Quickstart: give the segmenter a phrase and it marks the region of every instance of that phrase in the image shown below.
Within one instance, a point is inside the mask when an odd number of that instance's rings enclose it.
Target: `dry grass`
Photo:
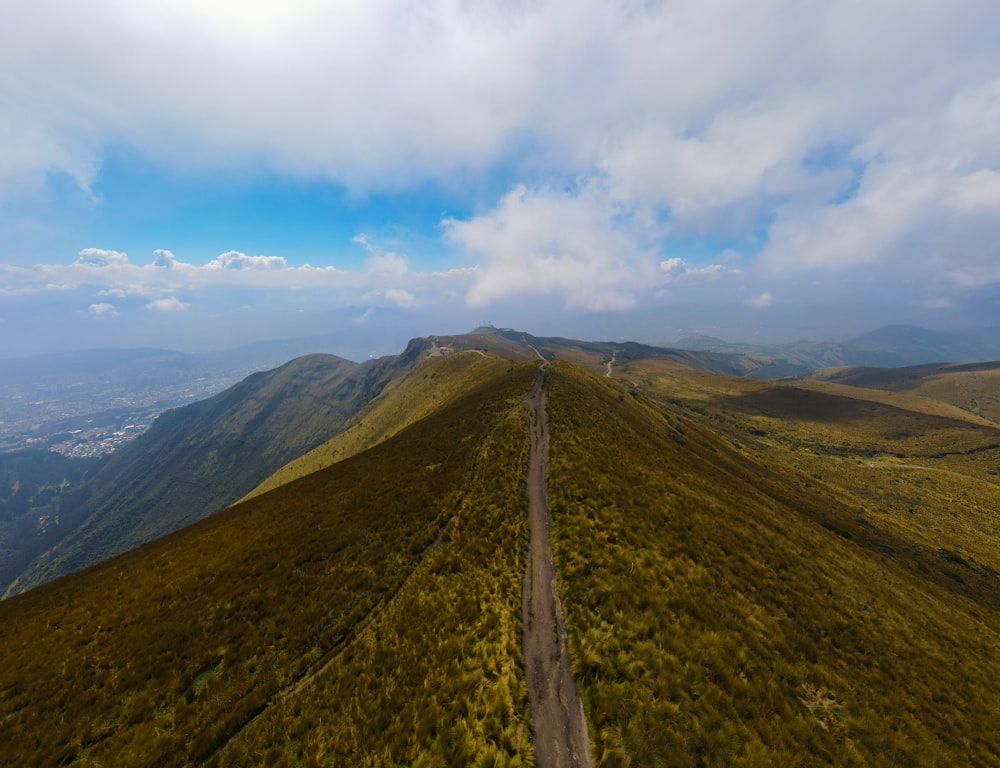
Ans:
[[[887,530],[872,529],[838,498],[836,487],[783,463],[767,444],[739,449],[697,423],[722,424],[720,414],[647,398],[558,365],[551,374],[550,417],[552,448],[550,491],[555,517],[554,535],[577,671],[582,679],[597,752],[604,765],[912,765],[997,764],[1000,744],[992,723],[998,713],[992,681],[1000,671],[1000,632],[995,579],[972,584],[972,571]],[[951,577],[964,569],[965,585]]]
[[[249,764],[323,764],[325,754],[351,754],[350,765],[385,764],[387,755],[413,755],[428,747],[428,733],[440,754],[504,755],[513,765],[530,757],[523,735],[523,686],[517,657],[520,560],[523,543],[523,453],[527,445],[520,400],[534,378],[533,364],[466,381],[464,397],[364,453],[237,506],[171,536],[0,604],[0,646],[6,663],[0,671],[0,765],[191,765],[207,760],[227,741],[253,723]],[[327,686],[344,692],[337,721],[329,719],[331,702],[308,697]],[[298,694],[289,693],[339,654],[343,657]],[[280,718],[278,732],[267,731],[263,713]]]
[[[345,430],[325,443],[288,463],[244,497],[251,498],[332,465],[388,439],[406,427],[445,407],[465,394],[464,388],[470,380],[500,374],[512,366],[509,360],[472,351],[465,351],[424,360],[387,392],[376,399],[351,421]]]

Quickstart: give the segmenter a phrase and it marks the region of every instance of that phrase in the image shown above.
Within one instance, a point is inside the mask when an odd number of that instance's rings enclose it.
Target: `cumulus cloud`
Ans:
[[[520,293],[556,293],[562,295],[567,305],[592,309],[618,309],[633,306],[638,292],[644,291],[655,273],[655,263],[650,254],[621,222],[628,212],[608,204],[606,192],[600,184],[592,183],[574,190],[514,188],[503,197],[495,210],[466,221],[448,219],[443,222],[447,238],[480,260],[467,299],[471,306],[482,306],[504,297]]]
[[[154,257],[152,265],[156,267],[168,269],[172,268],[176,264],[176,259],[174,255],[170,250],[158,249],[154,251]]]
[[[252,256],[236,251],[227,251],[205,265],[205,269],[214,270],[280,270],[287,266],[286,258],[279,256]]]
[[[145,305],[149,309],[158,312],[174,312],[183,311],[189,309],[191,305],[182,301],[174,296],[170,296],[153,300]]]
[[[112,250],[108,250],[91,247],[82,249],[77,259],[74,263],[79,266],[104,267],[122,266],[128,263],[128,258],[126,253]]]
[[[94,303],[88,306],[89,313],[96,316],[117,316],[118,312],[113,304],[101,302],[103,303]]]
[[[445,219],[444,238],[479,264],[466,299],[478,306],[518,293],[554,292],[571,306],[614,309],[638,302],[650,286],[725,272],[719,265],[696,263],[657,268],[680,239],[722,232],[748,255],[743,269],[764,268],[773,280],[807,270],[904,270],[969,288],[1000,281],[1000,50],[995,41],[1000,9],[995,0],[830,2],[714,0],[643,3],[567,0],[527,3],[432,0],[403,8],[388,0],[353,3],[294,2],[202,3],[186,0],[123,7],[115,0],[76,4],[37,0],[9,13],[0,32],[0,71],[20,74],[0,81],[6,121],[1,131],[0,198],[16,197],[62,172],[87,191],[100,171],[104,146],[122,143],[164,169],[273,172],[283,177],[331,180],[355,192],[419,190],[432,183],[476,193],[474,217]],[[209,272],[270,273],[276,286],[298,278],[283,258],[230,252],[203,266],[185,266],[163,250],[150,264],[163,272],[187,271],[189,280],[229,279]],[[417,271],[403,255],[373,252],[367,266],[378,288],[397,287],[419,297]],[[125,269],[126,254],[85,248],[78,266]],[[371,276],[322,273],[317,278],[371,290]],[[495,200],[481,196],[497,188],[507,190]]]
[[[268,307],[339,306],[371,302],[408,309],[459,301],[475,277],[476,270],[466,267],[428,272],[409,269],[407,256],[386,252],[369,243],[374,252],[362,268],[351,270],[329,266],[289,265],[284,257],[250,255],[235,251],[226,252],[202,264],[193,264],[164,249],[155,250],[151,262],[142,265],[130,263],[124,253],[98,248],[83,249],[81,257],[67,264],[41,264],[28,268],[0,265],[0,296],[39,295],[55,292],[80,291],[89,298],[98,297],[88,310],[93,314],[127,313],[137,305],[158,312],[176,312],[188,309],[196,296],[200,307],[219,302],[221,297],[237,306],[247,303]],[[130,300],[145,299],[140,305]],[[178,294],[186,297],[188,301],[177,299]]]

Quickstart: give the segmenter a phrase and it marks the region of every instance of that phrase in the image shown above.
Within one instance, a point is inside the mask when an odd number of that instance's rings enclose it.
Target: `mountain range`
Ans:
[[[995,681],[1000,671],[1000,550],[995,512],[1000,499],[1000,419],[994,398],[997,365],[936,365],[888,370],[852,365],[782,381],[755,379],[746,355],[538,337],[512,330],[482,329],[475,333],[413,340],[403,354],[359,364],[328,356],[302,357],[203,402],[163,414],[146,434],[103,460],[60,504],[81,509],[69,535],[35,561],[0,606],[0,715],[1,765],[544,765],[523,651],[527,479],[533,418],[524,398],[543,375],[550,535],[572,674],[580,693],[594,765],[991,765],[1000,762]]]

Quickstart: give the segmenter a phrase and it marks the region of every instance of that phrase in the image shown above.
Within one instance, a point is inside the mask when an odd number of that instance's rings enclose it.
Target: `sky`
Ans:
[[[461,332],[485,322],[532,332],[662,342],[701,332],[736,341],[846,338],[894,321],[946,330],[1000,325],[1000,4],[993,0],[419,0],[260,1],[5,0],[0,36],[0,358],[91,347],[152,345],[199,352],[252,341],[387,324],[395,337]]]

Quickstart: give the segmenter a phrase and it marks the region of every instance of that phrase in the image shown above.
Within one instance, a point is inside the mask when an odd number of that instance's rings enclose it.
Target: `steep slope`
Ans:
[[[8,590],[12,594],[134,547],[219,510],[242,496],[283,464],[335,434],[353,414],[411,366],[420,349],[413,348],[402,355],[358,364],[329,355],[306,355],[270,372],[255,374],[215,397],[162,414],[145,434],[107,458],[78,493],[63,499],[60,509],[62,541],[34,561]]]
[[[87,474],[97,464],[95,459],[72,458],[48,451],[27,450],[0,454],[0,584],[4,584],[16,577],[33,558],[59,540],[59,499],[77,489]]]
[[[453,402],[455,398],[464,396],[469,385],[485,376],[498,375],[511,367],[511,360],[477,350],[433,355],[421,354],[419,364],[399,379],[392,388],[375,398],[340,432],[329,440],[286,464],[246,495],[250,498],[327,467],[388,439],[401,430]],[[434,338],[430,349],[438,349],[439,338]]]
[[[522,560],[526,542],[524,514],[527,417],[523,401],[537,368],[527,363],[467,381],[464,396],[368,451],[66,579],[57,580],[0,604],[0,733],[2,765],[188,765],[395,764],[423,760],[423,764],[517,764],[530,761],[519,646]]]

